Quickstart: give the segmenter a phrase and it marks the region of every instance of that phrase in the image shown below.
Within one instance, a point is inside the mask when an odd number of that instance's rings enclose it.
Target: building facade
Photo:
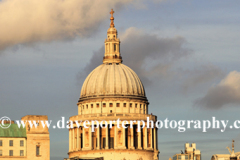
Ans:
[[[29,121],[33,122],[34,121],[38,122],[39,121],[44,121],[48,120],[47,116],[28,115],[23,117],[22,118],[21,120],[26,122],[26,126],[25,128],[21,127],[19,128],[17,124],[13,123],[15,122],[13,121],[9,123],[12,123],[9,128],[5,129],[4,129],[0,127],[0,159],[4,159],[9,160],[7,159],[18,160],[50,160],[50,141],[48,129],[47,127],[43,127],[41,123],[37,123],[37,127],[30,127]]]
[[[185,151],[181,153],[176,154],[174,155],[172,160],[201,160],[201,154],[200,150],[197,150],[196,147],[196,143],[192,143],[191,145],[188,143],[186,143],[185,146]]]
[[[239,160],[240,158],[240,152],[236,152],[235,154],[234,147],[234,139],[232,142],[232,151],[228,146],[227,148],[229,152],[229,154],[216,154],[212,155],[211,160]]]
[[[148,107],[149,103],[146,96],[143,84],[135,72],[131,69],[122,63],[122,57],[120,53],[120,42],[117,31],[114,25],[113,9],[110,13],[111,15],[110,21],[111,19],[110,27],[107,32],[107,37],[105,40],[105,53],[103,59],[103,64],[94,69],[87,77],[83,84],[78,104],[78,115],[70,117],[70,120],[79,123],[86,120],[90,121],[95,121],[96,126],[97,126],[97,122],[105,121],[109,124],[103,126],[105,127],[94,127],[94,132],[91,132],[91,124],[87,128],[82,125],[78,126],[75,122],[74,127],[69,129],[69,158],[92,159],[101,158],[105,160],[157,160],[159,152],[158,150],[157,129],[155,126],[151,128],[142,127],[138,133],[137,123],[133,122],[132,128],[130,124],[126,124],[127,128],[118,127],[116,121],[118,118],[122,121],[135,121],[140,120],[142,121],[141,126],[147,126],[147,117],[155,124],[157,117],[153,115],[148,115]]]

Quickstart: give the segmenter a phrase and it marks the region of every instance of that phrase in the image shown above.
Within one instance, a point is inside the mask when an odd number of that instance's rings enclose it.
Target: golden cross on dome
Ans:
[[[111,15],[111,17],[113,17],[113,13],[115,13],[112,8],[110,13]]]
[[[112,8],[110,14],[111,14],[110,21],[111,19],[110,27],[113,28],[114,26],[114,19],[113,14],[114,12]]]

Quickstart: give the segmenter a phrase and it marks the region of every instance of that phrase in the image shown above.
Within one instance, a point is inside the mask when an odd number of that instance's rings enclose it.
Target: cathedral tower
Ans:
[[[110,27],[107,32],[107,37],[105,40],[105,53],[103,59],[103,63],[92,71],[87,77],[83,84],[78,104],[78,115],[70,117],[70,121],[79,121],[77,122],[88,120],[88,121],[108,122],[108,125],[104,125],[104,127],[96,127],[98,122],[96,122],[92,133],[91,123],[88,124],[88,128],[84,127],[82,123],[79,127],[75,122],[74,127],[69,129],[69,158],[86,158],[90,159],[101,158],[105,160],[157,160],[158,158],[157,128],[148,128],[144,127],[138,130],[137,123],[133,123],[133,127],[129,124],[125,125],[127,128],[117,126],[117,120],[126,121],[135,121],[142,120],[141,125],[147,126],[147,117],[155,123],[158,117],[148,114],[148,102],[142,82],[134,71],[122,63],[122,58],[120,52],[120,41],[114,23],[113,10],[111,10]],[[115,121],[111,126],[110,121]]]

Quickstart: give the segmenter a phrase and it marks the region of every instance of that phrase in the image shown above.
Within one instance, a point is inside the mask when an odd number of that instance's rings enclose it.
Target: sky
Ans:
[[[123,63],[133,69],[138,75],[142,81],[149,101],[149,113],[153,113],[160,120],[168,119],[173,120],[211,120],[213,116],[220,120],[229,120],[231,123],[239,119],[240,93],[240,18],[239,1],[233,0],[224,1],[214,0],[192,0],[118,0],[114,1],[108,0],[95,1],[73,0],[64,1],[52,0],[0,0],[0,117],[7,116],[13,120],[17,120],[26,115],[46,115],[55,123],[63,117],[67,118],[77,114],[77,102],[79,98],[82,84],[87,75],[95,68],[102,63],[102,58],[104,54],[104,42],[110,22],[110,9],[114,9],[115,24],[121,43],[121,54],[123,58]],[[199,129],[189,129],[181,133],[176,129],[158,129],[158,147],[160,151],[160,159],[166,159],[183,150],[186,142],[195,142],[202,155],[202,160],[209,160],[213,154],[228,154],[226,147],[231,145],[231,140],[236,139],[235,151],[240,151],[240,137],[239,130],[227,128],[224,133],[217,129],[210,129],[204,133]],[[54,129],[50,128],[51,160],[63,159],[68,156],[68,129]]]

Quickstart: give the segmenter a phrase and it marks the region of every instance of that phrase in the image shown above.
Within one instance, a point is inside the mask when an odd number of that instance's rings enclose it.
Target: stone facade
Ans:
[[[228,146],[227,148],[229,152],[229,154],[216,154],[212,155],[211,160],[239,160],[240,158],[240,152],[235,152],[234,147],[234,139],[232,142],[232,151]]]
[[[182,153],[179,153],[174,155],[172,160],[201,160],[201,151],[196,149],[196,143],[192,143],[192,144],[187,143],[185,144],[185,148],[184,153],[182,150]]]
[[[0,147],[0,159],[6,159],[11,158],[10,154],[12,154],[12,157],[14,157],[14,159],[19,159],[17,158],[23,159],[23,156],[25,160],[26,159],[27,145],[27,139],[23,137],[24,138],[18,137],[0,137],[1,144]],[[12,147],[10,144],[11,142],[9,141],[12,141]],[[21,146],[20,144],[21,142]],[[11,151],[12,153],[10,153]]]
[[[32,115],[29,115],[22,117],[21,121],[28,121],[25,128],[18,128],[17,124],[13,124],[9,127],[11,127],[14,129],[8,128],[10,129],[2,129],[2,132],[6,133],[5,134],[1,134],[0,139],[0,159],[4,159],[23,160],[50,160],[50,143],[49,132],[47,126],[43,127],[41,123],[38,123],[38,124],[37,128],[33,127],[31,128],[28,122],[31,121],[31,122],[35,121],[37,122],[43,120],[41,121],[46,121],[48,120],[47,116]]]

